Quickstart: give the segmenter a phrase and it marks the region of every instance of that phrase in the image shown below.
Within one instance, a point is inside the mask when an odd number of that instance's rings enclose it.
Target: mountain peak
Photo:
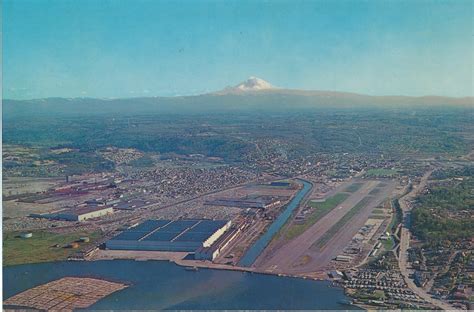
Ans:
[[[262,79],[257,77],[251,76],[246,80],[232,87],[228,87],[218,93],[234,93],[251,92],[276,89],[273,85],[266,81]]]
[[[251,76],[245,81],[241,83],[234,87],[236,89],[243,91],[253,91],[270,89],[274,89],[274,87],[268,82],[262,79],[257,77]]]

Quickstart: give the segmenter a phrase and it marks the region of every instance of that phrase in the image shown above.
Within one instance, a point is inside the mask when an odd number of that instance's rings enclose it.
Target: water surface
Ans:
[[[299,205],[301,201],[311,189],[312,185],[308,182],[303,180],[298,180],[303,183],[303,188],[300,190],[298,192],[289,203],[285,209],[276,219],[269,227],[267,231],[248,249],[244,256],[240,259],[239,264],[241,266],[247,267],[251,266],[271,241],[273,237],[281,228],[287,221],[290,217],[292,213]]]
[[[114,261],[76,262],[60,262],[14,266],[4,268],[3,290],[5,299],[27,289],[66,276],[76,276],[101,278],[130,284],[130,287],[115,293],[97,302],[90,309],[119,309],[123,310],[140,309],[256,309],[352,309],[356,308],[340,303],[348,299],[340,288],[333,288],[326,282],[222,270],[201,269],[197,272],[187,271],[183,268],[172,263],[163,261],[152,261],[112,260]]]

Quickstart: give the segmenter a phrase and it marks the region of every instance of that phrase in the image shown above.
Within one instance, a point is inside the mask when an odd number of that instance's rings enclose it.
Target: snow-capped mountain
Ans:
[[[266,90],[272,90],[277,88],[273,86],[273,85],[266,81],[260,78],[255,77],[251,76],[253,77],[250,77],[246,80],[233,87],[228,87],[218,93],[231,93],[252,92]]]
[[[275,87],[273,86],[268,82],[260,78],[254,77],[249,77],[247,80],[241,83],[234,87],[234,89],[237,89],[243,91],[256,91],[261,90],[274,89]]]

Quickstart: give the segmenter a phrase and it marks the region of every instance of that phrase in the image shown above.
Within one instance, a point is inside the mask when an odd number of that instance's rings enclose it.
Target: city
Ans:
[[[467,1],[266,1],[252,0],[146,1],[115,1],[7,0],[2,3],[3,32],[2,129],[2,281],[1,293],[4,311],[305,310],[474,310],[474,103],[472,43],[472,4]]]
[[[161,154],[130,148],[107,147],[98,151],[103,160],[111,163],[93,173],[81,168],[85,173],[68,174],[68,154],[79,152],[78,147],[39,149],[17,145],[5,145],[4,156],[4,192],[4,265],[65,259],[92,261],[122,259],[149,260],[169,260],[190,269],[209,268],[243,271],[329,281],[344,288],[353,299],[353,303],[362,307],[405,308],[468,308],[472,279],[472,241],[457,238],[444,248],[445,255],[435,255],[421,237],[408,237],[407,217],[422,198],[437,188],[470,187],[472,170],[472,155],[426,157],[374,155],[348,152],[299,155],[295,158],[268,153],[274,145],[261,144],[247,155],[249,160],[240,163],[229,161],[221,157],[198,154]],[[218,233],[193,230],[199,223],[225,219],[227,225]],[[38,171],[36,178],[30,177],[37,159],[42,159],[37,171],[50,166],[49,172],[65,172],[64,177],[46,177]],[[467,208],[448,212],[448,219],[461,220],[472,217],[472,212]],[[452,270],[463,273],[465,277],[445,282]],[[203,245],[183,241],[184,237],[206,239]],[[143,230],[138,229],[153,220],[162,222]],[[449,263],[436,264],[440,256],[450,258]],[[252,248],[263,243],[258,253],[252,256]],[[169,220],[192,224],[182,228]],[[32,243],[36,250],[25,251]],[[269,236],[265,243],[260,242],[265,235]],[[159,243],[153,247],[146,241]],[[304,182],[310,186],[303,190]]]

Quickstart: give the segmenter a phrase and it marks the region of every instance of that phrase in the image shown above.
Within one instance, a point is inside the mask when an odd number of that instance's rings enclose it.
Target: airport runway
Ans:
[[[345,201],[314,224],[301,235],[281,247],[272,255],[267,255],[268,258],[262,258],[258,263],[258,268],[267,272],[290,273],[294,274],[312,272],[323,269],[329,262],[333,258],[342,250],[367,220],[373,208],[379,204],[382,200],[388,196],[393,189],[394,183],[388,182],[381,192],[374,196],[369,196],[370,199],[365,206],[344,225],[344,229],[338,231],[325,245],[321,250],[313,245],[335,224],[358,203],[366,197],[379,183],[379,181],[367,181],[361,188],[349,196]],[[300,261],[304,257],[305,259],[304,263]]]

